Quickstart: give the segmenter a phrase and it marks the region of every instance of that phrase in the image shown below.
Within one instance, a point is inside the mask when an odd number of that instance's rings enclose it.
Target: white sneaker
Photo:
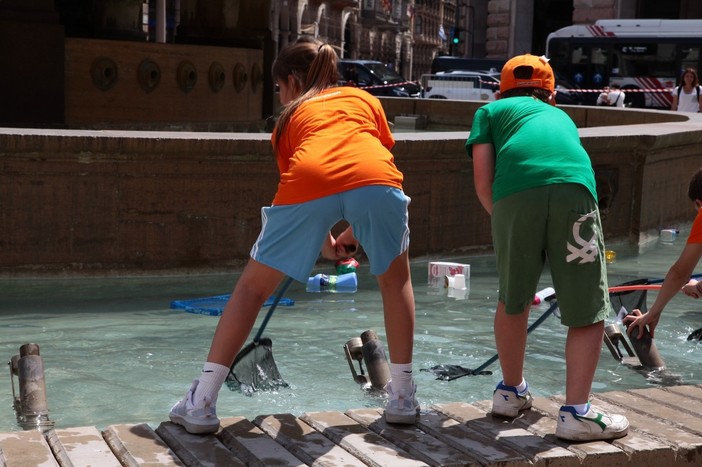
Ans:
[[[493,397],[492,414],[500,416],[514,418],[518,416],[521,411],[526,410],[532,407],[533,398],[529,392],[527,383],[527,389],[524,393],[520,394],[515,386],[506,386],[502,380],[497,386],[493,393]]]
[[[404,424],[412,424],[416,423],[416,418],[420,409],[419,404],[415,397],[416,393],[416,384],[412,381],[411,391],[404,390],[395,391],[392,386],[392,382],[389,382],[386,387],[388,395],[388,400],[385,407],[385,419],[387,423]]]
[[[216,414],[216,408],[211,405],[211,400],[207,397],[198,403],[193,399],[199,380],[195,378],[191,387],[183,399],[176,403],[172,408],[169,415],[170,420],[174,423],[183,426],[185,430],[192,434],[199,434],[214,433],[219,429],[220,421]]]
[[[628,432],[629,422],[623,415],[609,414],[592,406],[588,406],[588,410],[586,414],[580,416],[572,406],[562,406],[560,409],[557,422],[556,437],[572,441],[609,440],[624,437]]]

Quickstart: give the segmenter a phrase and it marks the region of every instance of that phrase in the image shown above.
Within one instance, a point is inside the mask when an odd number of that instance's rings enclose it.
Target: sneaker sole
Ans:
[[[556,430],[555,436],[561,439],[569,441],[585,441],[608,440],[617,439],[626,436],[628,433],[628,426],[620,431],[613,432],[601,433],[566,432],[565,430]]]
[[[182,426],[188,433],[193,434],[208,434],[217,432],[219,430],[220,424],[218,420],[215,425],[215,423],[209,424],[202,424],[194,423],[190,422],[180,415],[170,414],[169,417],[172,423]]]
[[[521,412],[527,410],[531,409],[533,403],[529,403],[529,404],[523,407],[516,410],[511,410],[503,411],[497,410],[494,406],[491,411],[492,415],[501,417],[510,418],[514,418],[518,417]]]

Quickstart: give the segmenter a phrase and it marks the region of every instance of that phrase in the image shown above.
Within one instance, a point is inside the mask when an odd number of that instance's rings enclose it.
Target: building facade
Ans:
[[[546,36],[561,27],[603,19],[632,18],[702,18],[701,0],[443,0],[5,0],[0,3],[0,81],[0,125],[62,127],[124,125],[134,122],[177,128],[179,123],[196,122],[209,129],[232,122],[253,124],[274,114],[276,104],[269,69],[280,49],[306,35],[332,43],[343,58],[380,60],[412,81],[430,72],[433,58],[445,54],[466,57],[504,59],[519,53],[544,53]],[[234,99],[242,105],[226,106],[227,99]]]

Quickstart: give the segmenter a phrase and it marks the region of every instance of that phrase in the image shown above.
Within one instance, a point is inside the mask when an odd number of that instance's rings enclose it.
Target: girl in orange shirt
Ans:
[[[250,258],[218,323],[203,371],[183,398],[171,410],[170,419],[192,433],[216,432],[220,425],[215,410],[218,393],[236,356],[250,333],[262,304],[286,275],[305,283],[320,254],[330,260],[345,258],[361,244],[368,257],[372,274],[376,274],[383,301],[387,340],[390,356],[391,381],[387,384],[388,399],[385,409],[386,420],[391,423],[414,423],[419,409],[412,373],[412,360],[415,308],[408,256],[409,237],[408,218],[409,198],[402,191],[402,174],[395,165],[391,149],[394,143],[383,109],[378,99],[365,91],[350,87],[338,87],[337,55],[330,45],[305,41],[291,45],[280,53],[272,69],[284,108],[271,138],[280,174],[278,189],[271,206],[262,208],[262,230],[251,251]],[[341,220],[346,220],[350,226],[335,239],[329,230]]]

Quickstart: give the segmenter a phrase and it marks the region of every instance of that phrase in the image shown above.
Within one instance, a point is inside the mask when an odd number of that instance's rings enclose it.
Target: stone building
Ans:
[[[276,105],[269,68],[281,48],[303,36],[317,37],[336,46],[343,57],[380,60],[397,70],[408,79],[417,80],[430,71],[433,58],[442,54],[481,58],[505,58],[521,52],[543,53],[547,34],[568,25],[608,18],[702,18],[702,2],[696,0],[440,0],[5,0],[0,3],[0,87],[0,125],[77,127],[84,126],[122,126],[138,122],[160,127],[232,128],[254,123],[273,114]],[[239,105],[226,107],[222,103],[235,98]]]

